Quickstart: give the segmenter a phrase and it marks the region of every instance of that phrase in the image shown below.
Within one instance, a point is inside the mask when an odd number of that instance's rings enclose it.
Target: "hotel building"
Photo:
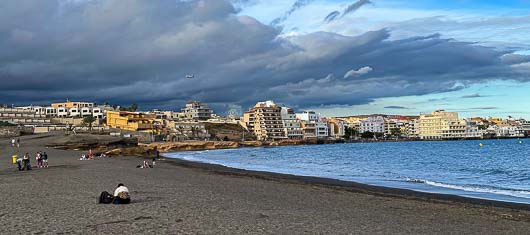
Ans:
[[[258,140],[277,140],[286,139],[286,137],[283,123],[281,113],[282,108],[278,106],[272,101],[268,101],[264,102],[260,102],[258,103],[248,111],[244,113],[243,120],[244,126],[251,132],[253,132]]]

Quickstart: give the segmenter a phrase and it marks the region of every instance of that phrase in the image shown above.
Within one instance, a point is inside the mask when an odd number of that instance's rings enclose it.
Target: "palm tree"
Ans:
[[[91,116],[87,116],[83,118],[83,124],[89,127],[89,130],[92,131],[92,125],[95,120],[95,118],[94,117],[90,115]]]

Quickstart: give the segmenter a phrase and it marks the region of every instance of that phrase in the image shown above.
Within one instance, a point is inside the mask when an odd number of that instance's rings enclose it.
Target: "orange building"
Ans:
[[[57,103],[53,103],[50,105],[54,108],[80,108],[78,109],[89,107],[94,107],[95,105],[94,103],[86,102],[74,102],[66,101],[68,102]]]

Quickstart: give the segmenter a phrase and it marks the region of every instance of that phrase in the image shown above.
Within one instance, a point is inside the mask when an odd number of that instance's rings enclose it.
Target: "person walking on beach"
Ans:
[[[37,168],[42,168],[42,162],[41,153],[39,152],[37,152],[35,157],[36,159],[37,164]]]
[[[114,198],[113,203],[116,204],[129,204],[130,202],[130,200],[129,191],[127,187],[125,187],[123,183],[120,183],[114,192]]]
[[[14,138],[11,140],[11,144],[13,148],[14,148],[16,144],[16,140]]]
[[[16,142],[17,146],[17,148],[20,148],[20,138],[17,138]]]
[[[23,170],[31,170],[30,157],[29,153],[26,153],[24,156],[22,161],[23,165]]]
[[[43,152],[42,157],[41,155],[43,167],[46,167],[47,169],[48,165],[48,156],[46,152]]]

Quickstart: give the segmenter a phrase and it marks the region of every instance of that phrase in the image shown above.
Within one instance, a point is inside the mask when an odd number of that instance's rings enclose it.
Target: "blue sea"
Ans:
[[[350,143],[346,144],[250,148],[170,153],[167,157],[221,165],[234,168],[290,174],[304,176],[312,176],[351,181],[373,185],[408,189],[425,192],[451,194],[467,197],[523,203],[530,204],[530,139],[505,139],[501,140],[414,142]]]

